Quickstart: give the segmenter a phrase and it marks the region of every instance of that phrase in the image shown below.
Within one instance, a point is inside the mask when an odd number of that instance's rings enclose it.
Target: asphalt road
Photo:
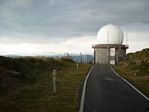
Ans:
[[[149,112],[149,101],[148,101],[137,92],[129,85],[120,78],[114,73],[109,65],[96,65],[91,72],[88,78],[87,82],[85,95],[83,112]]]

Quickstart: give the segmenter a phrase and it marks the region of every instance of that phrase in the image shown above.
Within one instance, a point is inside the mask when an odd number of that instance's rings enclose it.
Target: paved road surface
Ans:
[[[85,97],[84,102],[84,107],[83,112],[149,112],[149,101],[148,101],[138,93],[129,85],[120,78],[117,76],[115,74],[111,69],[112,68],[108,65],[96,65],[91,72],[87,81]]]

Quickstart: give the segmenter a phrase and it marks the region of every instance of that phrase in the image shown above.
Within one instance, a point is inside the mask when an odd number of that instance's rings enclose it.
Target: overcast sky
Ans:
[[[111,23],[118,26],[123,30],[124,34],[127,32],[128,43],[130,47],[128,52],[133,52],[144,48],[149,47],[149,0],[0,0],[0,55],[14,54],[23,55],[44,55],[59,54],[67,52],[72,53],[78,53],[80,52],[93,54],[92,44],[98,43],[96,36],[99,29],[103,26],[107,24]]]

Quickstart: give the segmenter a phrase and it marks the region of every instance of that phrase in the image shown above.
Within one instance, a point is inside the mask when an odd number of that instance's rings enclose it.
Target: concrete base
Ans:
[[[100,44],[96,45],[92,48],[94,48],[94,63],[105,64],[114,64],[120,61],[125,59],[126,57],[126,49],[129,48],[124,46],[126,45],[107,45],[103,44],[105,45],[98,45]]]

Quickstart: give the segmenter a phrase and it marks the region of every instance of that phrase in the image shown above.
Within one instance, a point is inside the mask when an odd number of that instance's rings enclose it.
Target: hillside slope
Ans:
[[[143,92],[148,96],[149,96],[149,48],[145,48],[147,49],[144,49],[140,51],[133,53],[131,53],[127,54],[127,59],[121,62],[114,66],[113,66],[115,70],[125,78],[128,80]]]

